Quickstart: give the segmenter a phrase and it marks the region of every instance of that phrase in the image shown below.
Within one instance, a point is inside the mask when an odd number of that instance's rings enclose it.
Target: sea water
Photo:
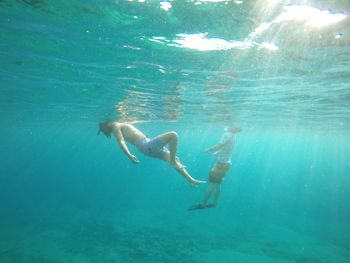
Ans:
[[[100,1],[0,0],[0,92],[0,262],[259,262],[348,262],[350,258],[350,60],[349,1]],[[139,165],[132,164],[120,150],[115,139],[97,135],[98,122],[109,119],[131,122],[150,137],[174,130],[179,134],[178,155],[190,174],[197,179],[206,180],[215,160],[203,151],[218,142],[226,125],[241,127],[243,131],[236,136],[231,168],[222,184],[222,193],[217,207],[189,212],[188,207],[201,202],[207,185],[192,187],[165,162],[144,156],[129,144],[130,151],[140,159]]]

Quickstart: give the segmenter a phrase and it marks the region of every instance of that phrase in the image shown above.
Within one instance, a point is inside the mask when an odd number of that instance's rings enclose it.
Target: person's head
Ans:
[[[234,134],[234,133],[238,133],[242,131],[243,130],[239,127],[230,126],[232,127],[228,127],[227,130],[228,131]]]
[[[112,127],[110,123],[110,121],[106,121],[104,122],[100,122],[99,124],[99,128],[98,135],[101,132],[103,132],[106,137],[110,138],[111,136],[112,131]]]

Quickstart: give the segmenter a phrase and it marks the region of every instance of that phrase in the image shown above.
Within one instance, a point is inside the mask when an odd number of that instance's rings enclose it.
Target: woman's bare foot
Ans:
[[[205,182],[207,181],[198,180],[194,179],[190,181],[191,186],[195,187],[199,185],[207,183]]]

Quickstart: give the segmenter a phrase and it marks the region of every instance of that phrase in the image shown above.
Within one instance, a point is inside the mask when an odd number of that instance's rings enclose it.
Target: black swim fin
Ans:
[[[205,206],[201,204],[196,204],[198,205],[194,205],[190,207],[189,208],[188,210],[190,211],[202,209],[209,208],[213,208],[216,206],[213,204],[205,205]]]
[[[203,209],[207,206],[203,206],[202,204],[196,204],[198,205],[194,205],[188,208],[190,209],[187,210],[191,211],[194,210]]]

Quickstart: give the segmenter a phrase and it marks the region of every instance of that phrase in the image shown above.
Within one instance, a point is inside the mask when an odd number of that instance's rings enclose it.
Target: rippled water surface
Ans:
[[[350,2],[346,0],[319,1],[307,0],[236,0],[180,0],[166,1],[144,0],[83,0],[0,0],[0,262],[124,262],[296,263],[348,263],[350,256],[350,158]],[[170,167],[159,161],[143,156],[130,145],[130,149],[142,162],[133,166],[119,149],[116,142],[96,135],[98,121],[112,118],[134,123],[151,137],[173,129],[179,133],[178,154],[193,177],[205,180],[215,161],[202,151],[218,142],[224,125],[231,123],[242,128],[243,132],[237,135],[232,168],[222,184],[222,194],[218,207],[190,213],[187,208],[202,199],[206,186],[192,188]]]
[[[191,120],[220,122],[228,116],[233,116],[237,120],[248,124],[281,126],[336,129],[346,131],[350,125],[349,101],[350,56],[349,5],[347,1],[236,1],[172,1],[162,5],[157,1],[38,1],[1,1],[1,55],[2,105],[1,115],[4,120],[13,117],[38,119],[51,117],[96,120],[103,116],[121,117],[125,119],[158,120]]]

